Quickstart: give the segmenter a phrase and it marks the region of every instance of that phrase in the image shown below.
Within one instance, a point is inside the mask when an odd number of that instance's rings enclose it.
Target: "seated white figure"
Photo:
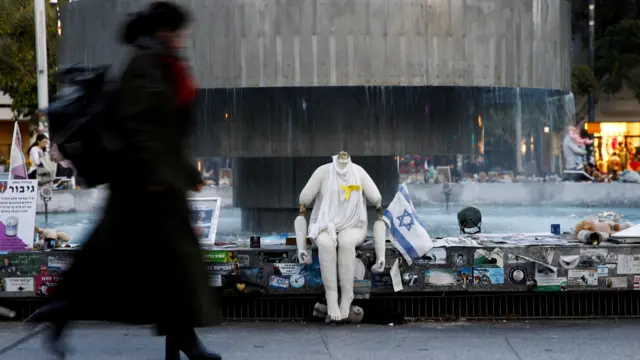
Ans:
[[[314,241],[318,249],[320,268],[326,296],[328,317],[332,320],[336,321],[348,318],[351,304],[354,298],[353,287],[355,272],[356,247],[364,241],[367,233],[367,212],[365,198],[379,209],[381,205],[381,195],[376,185],[364,169],[352,162],[348,153],[340,152],[331,163],[320,166],[313,174],[300,194],[301,213],[295,223],[299,262],[310,262],[306,247],[306,230],[305,207],[315,201],[310,220],[309,235]],[[374,240],[377,260],[373,270],[379,272],[383,271],[385,266],[385,241],[386,227],[379,219],[374,226]],[[338,273],[340,280],[340,302],[338,302]]]

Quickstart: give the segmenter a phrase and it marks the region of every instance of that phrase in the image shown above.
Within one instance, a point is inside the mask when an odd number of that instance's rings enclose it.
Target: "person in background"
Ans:
[[[640,155],[636,153],[633,157],[631,161],[629,162],[628,169],[634,171],[638,172],[639,169],[640,171]]]
[[[613,152],[610,156],[608,160],[607,168],[610,179],[614,181],[617,181],[619,177],[619,172],[623,170],[621,166],[621,162],[620,158],[617,153],[618,152]]]
[[[62,339],[70,322],[78,320],[98,320],[130,324],[152,324],[156,335],[165,336],[165,360],[179,360],[182,352],[189,360],[220,360],[221,356],[206,349],[195,332],[195,328],[215,325],[217,315],[198,238],[191,223],[189,206],[186,197],[188,191],[201,191],[203,184],[201,174],[187,156],[186,140],[193,127],[190,115],[196,94],[196,86],[184,58],[190,16],[185,9],[171,2],[158,1],[149,3],[147,9],[134,14],[125,22],[120,35],[120,41],[133,49],[133,55],[121,77],[115,120],[122,138],[127,155],[121,162],[119,171],[133,176],[115,177],[109,184],[110,191],[102,219],[79,252],[75,253],[73,264],[63,273],[52,298],[54,302],[32,316],[31,323],[53,323],[51,332],[47,338],[47,348],[63,359],[66,352]],[[136,266],[113,266],[113,258],[122,263]],[[144,212],[132,204],[132,199],[145,207]]]
[[[586,164],[595,165],[594,146],[593,135],[588,132],[585,128],[581,128],[579,134],[581,139],[583,139],[586,151],[584,163]]]
[[[42,160],[43,160],[48,147],[49,143],[48,137],[41,133],[36,136],[36,139],[32,145],[28,148],[27,152],[31,165],[28,171],[28,178],[33,180],[37,178],[37,168],[43,166]]]

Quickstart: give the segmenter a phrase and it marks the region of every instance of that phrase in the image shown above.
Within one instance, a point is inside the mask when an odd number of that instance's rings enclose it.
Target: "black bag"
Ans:
[[[109,183],[116,172],[115,165],[117,156],[123,151],[122,141],[118,131],[117,104],[119,85],[116,81],[109,81],[107,76],[109,67],[94,67],[72,66],[61,69],[59,81],[62,87],[47,111],[52,142],[56,144],[62,156],[73,163],[78,175],[91,187]]]

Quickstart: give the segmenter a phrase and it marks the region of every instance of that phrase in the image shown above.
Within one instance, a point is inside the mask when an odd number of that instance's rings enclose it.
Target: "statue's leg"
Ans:
[[[339,320],[342,318],[340,308],[338,302],[338,294],[337,259],[337,250],[329,234],[325,230],[318,235],[315,241],[316,247],[317,245],[322,280],[324,285],[327,304],[327,313],[331,320]]]
[[[343,319],[348,318],[351,304],[354,298],[353,285],[355,274],[355,261],[356,255],[355,248],[364,241],[367,231],[363,228],[350,228],[341,231],[338,235],[338,266],[341,292],[340,309],[341,315]]]

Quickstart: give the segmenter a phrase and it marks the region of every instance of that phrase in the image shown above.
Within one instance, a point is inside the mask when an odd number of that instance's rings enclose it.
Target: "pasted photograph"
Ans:
[[[213,216],[214,210],[192,210],[191,213],[191,218],[192,224],[197,225],[203,225],[210,224],[212,220]]]
[[[194,230],[199,238],[202,239],[208,239],[210,235],[210,226],[194,226]]]

